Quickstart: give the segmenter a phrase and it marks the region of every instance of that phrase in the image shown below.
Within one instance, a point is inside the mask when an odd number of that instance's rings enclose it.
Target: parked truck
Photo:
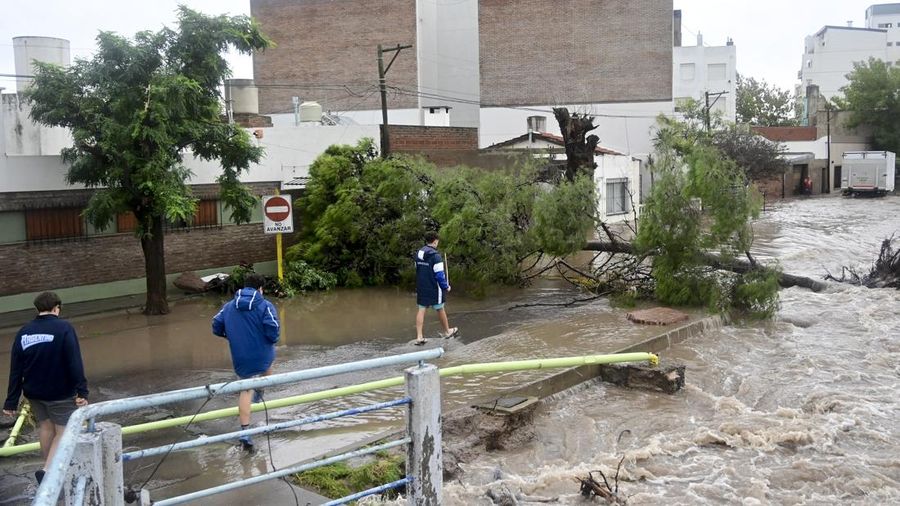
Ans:
[[[895,153],[888,151],[849,151],[843,153],[843,158],[841,170],[842,177],[841,182],[842,194],[846,196],[882,196],[895,189]]]

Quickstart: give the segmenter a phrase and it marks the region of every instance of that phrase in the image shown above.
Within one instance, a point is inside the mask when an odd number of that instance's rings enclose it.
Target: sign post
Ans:
[[[290,200],[277,194],[277,189],[275,196],[263,196],[264,234],[276,234],[277,264],[278,279],[283,282],[282,233],[289,233],[293,232],[293,226],[292,209]]]

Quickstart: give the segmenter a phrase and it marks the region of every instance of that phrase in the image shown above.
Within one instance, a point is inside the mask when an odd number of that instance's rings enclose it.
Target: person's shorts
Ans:
[[[416,306],[420,309],[426,309],[430,307],[431,308],[435,310],[440,310],[444,308],[444,303],[440,303],[442,304],[437,304],[429,306],[418,305]]]
[[[48,419],[56,425],[65,426],[68,422],[71,415],[77,408],[74,398],[52,401],[45,401],[33,399],[28,399],[37,422],[41,422]]]

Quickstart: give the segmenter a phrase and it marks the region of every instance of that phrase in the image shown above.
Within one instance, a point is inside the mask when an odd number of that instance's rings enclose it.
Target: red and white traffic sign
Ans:
[[[263,196],[264,231],[266,234],[285,233],[293,232],[293,224],[291,203],[289,199],[281,196]]]

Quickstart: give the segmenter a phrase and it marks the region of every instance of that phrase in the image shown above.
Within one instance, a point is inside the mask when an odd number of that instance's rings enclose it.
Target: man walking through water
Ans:
[[[424,345],[426,341],[423,335],[424,317],[428,307],[435,309],[444,331],[441,337],[448,338],[455,336],[458,332],[458,328],[450,327],[444,306],[447,292],[451,290],[445,271],[445,265],[438,250],[439,236],[435,231],[430,231],[425,234],[426,245],[417,251],[415,260],[417,281],[417,300],[418,310],[416,318],[416,327],[417,337],[415,345]]]
[[[234,299],[224,304],[221,310],[212,319],[212,333],[228,340],[234,369],[237,375],[242,379],[269,375],[275,358],[275,344],[279,341],[280,325],[275,307],[263,297],[263,287],[266,279],[261,275],[253,273],[245,276],[244,287],[236,293]],[[239,398],[239,419],[242,430],[250,427],[251,403],[263,402],[263,390],[241,391]],[[254,444],[250,435],[242,435],[240,441],[245,449],[251,450]]]
[[[33,300],[39,315],[21,329],[14,340],[12,348],[8,395],[3,407],[3,414],[16,417],[20,395],[24,392],[39,425],[40,450],[45,460],[43,469],[35,472],[36,481],[41,482],[71,415],[79,407],[87,405],[88,391],[79,344],[75,330],[69,322],[59,318],[62,304],[61,300],[54,292],[43,292]]]

